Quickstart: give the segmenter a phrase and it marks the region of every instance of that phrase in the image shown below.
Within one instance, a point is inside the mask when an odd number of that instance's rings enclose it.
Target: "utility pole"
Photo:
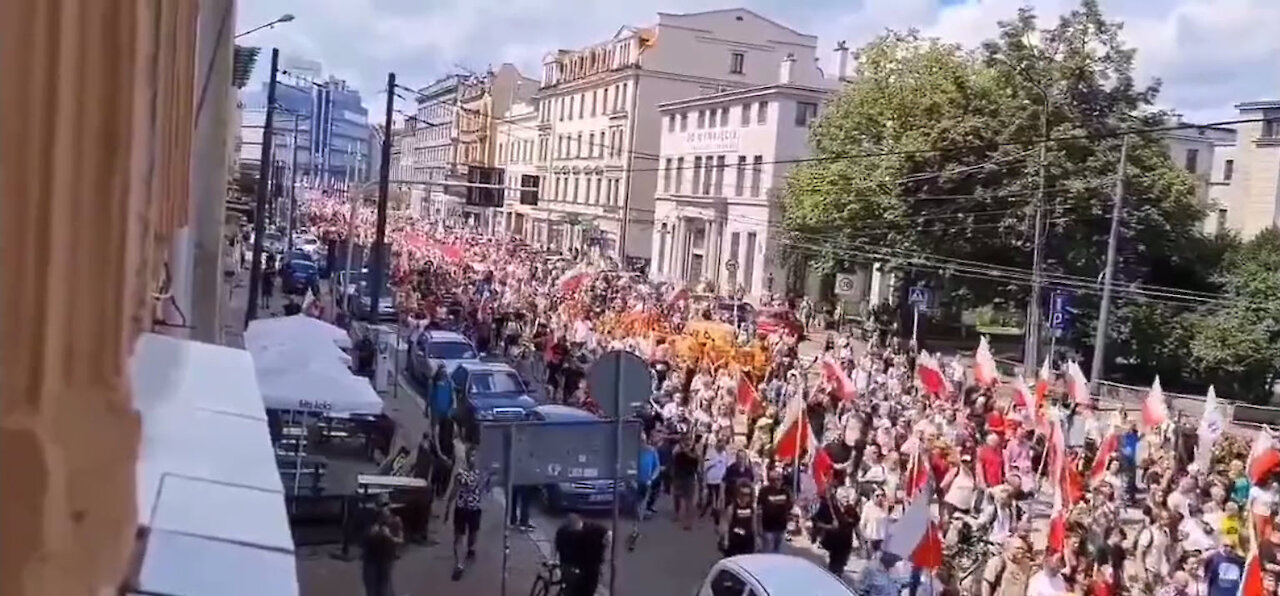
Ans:
[[[1044,96],[1044,100],[1041,118],[1041,141],[1039,155],[1038,185],[1034,209],[1032,293],[1027,308],[1025,328],[1023,370],[1033,370],[1039,360],[1039,350],[1041,338],[1041,302],[1043,279],[1043,258],[1044,222],[1043,211],[1046,182],[1047,148],[1049,141],[1048,113],[1049,109],[1049,97],[1047,92],[1037,86]]]
[[[290,251],[294,248],[295,214],[296,212],[296,180],[298,140],[298,122],[301,116],[295,113],[293,116],[293,133],[290,145],[291,161],[290,160],[289,198],[287,226],[287,246]]]
[[[1104,372],[1104,363],[1110,305],[1112,297],[1112,290],[1120,224],[1122,216],[1122,206],[1125,189],[1124,183],[1127,167],[1127,154],[1129,142],[1129,134],[1122,136],[1121,150],[1117,178],[1114,189],[1113,203],[1104,273],[1102,294],[1095,336],[1090,376],[1090,393],[1094,392]]]
[[[370,306],[369,311],[370,323],[376,323],[378,319],[380,295],[386,274],[388,252],[385,246],[390,171],[391,131],[393,120],[396,80],[395,73],[388,73],[387,82],[384,133],[382,141],[376,219],[375,237],[372,244],[373,250],[370,283]]]
[[[345,195],[350,204],[349,217],[347,231],[347,247],[345,261],[345,267],[342,277],[342,282],[343,288],[342,293],[344,301],[343,308],[345,309],[349,306],[345,303],[346,293],[346,289],[350,282],[350,273],[353,263],[354,249],[355,243],[354,239],[356,218],[358,217],[358,207],[359,203],[356,194],[347,192]],[[346,164],[346,175],[345,179],[348,187],[352,177],[351,168],[351,164]]]
[[[267,99],[260,156],[259,177],[255,200],[254,234],[248,296],[245,314],[245,327],[257,317],[263,266],[262,259],[266,227],[267,203],[272,165],[273,123],[276,99],[276,88],[278,72],[279,54],[278,48],[272,49]]]

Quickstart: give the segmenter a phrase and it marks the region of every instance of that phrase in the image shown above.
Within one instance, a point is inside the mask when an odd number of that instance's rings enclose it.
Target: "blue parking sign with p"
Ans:
[[[1062,332],[1069,326],[1071,311],[1071,294],[1064,292],[1055,292],[1051,295],[1050,304],[1050,309],[1049,327],[1054,331]]]

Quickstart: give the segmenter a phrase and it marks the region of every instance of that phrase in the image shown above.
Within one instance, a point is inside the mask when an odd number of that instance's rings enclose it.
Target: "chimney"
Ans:
[[[794,66],[796,59],[793,53],[789,53],[781,62],[779,74],[779,84],[789,84],[793,82],[793,76]]]
[[[849,52],[846,42],[842,40],[837,43],[835,50],[837,57],[837,62],[836,75],[837,79],[842,81],[846,79],[848,75],[847,71]]]

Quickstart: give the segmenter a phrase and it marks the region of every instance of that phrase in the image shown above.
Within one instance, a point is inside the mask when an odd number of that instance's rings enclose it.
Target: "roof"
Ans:
[[[582,420],[601,420],[598,416],[587,411],[569,406],[554,404],[541,405],[536,407],[535,411],[542,415],[547,421],[556,422],[560,422]]]
[[[753,577],[772,594],[807,594],[815,596],[851,596],[855,594],[849,586],[826,570],[804,558],[789,555],[773,554],[751,554],[732,557],[725,561],[744,573]]]
[[[468,361],[459,365],[459,368],[464,368],[471,372],[508,372],[517,374],[514,368],[503,362],[481,361]]]
[[[744,13],[749,14],[758,19],[798,36],[816,39],[814,35],[802,33],[794,29],[746,8],[728,8],[689,13],[674,13],[658,12],[660,24],[662,16],[683,17],[693,17],[726,13]]]
[[[832,93],[834,89],[796,83],[770,83],[772,84],[736,89],[713,94],[697,96],[660,103],[657,107],[659,112],[669,110],[716,103],[735,101],[749,97],[755,97],[779,93],[795,93],[806,95],[824,96]]]
[[[1234,107],[1239,110],[1275,109],[1280,108],[1280,100],[1261,100],[1257,101],[1254,101],[1238,103]]]
[[[428,341],[456,342],[469,344],[472,342],[461,334],[457,332],[444,330],[428,331],[426,334]]]

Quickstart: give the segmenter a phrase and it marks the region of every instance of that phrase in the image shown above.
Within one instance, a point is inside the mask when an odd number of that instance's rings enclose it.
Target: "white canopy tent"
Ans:
[[[266,407],[272,409],[303,411],[327,416],[346,417],[356,414],[373,415],[383,413],[383,401],[366,378],[356,376],[346,371],[328,371],[321,369],[298,368],[290,370],[259,371],[259,382]]]
[[[337,348],[348,349],[353,345],[349,333],[341,328],[319,319],[306,315],[292,315],[292,316],[257,319],[250,323],[244,335],[246,346],[251,352],[256,347],[271,345],[286,345],[305,343],[332,342]]]
[[[136,588],[139,593],[161,593],[194,596],[229,594],[298,595],[293,539],[284,505],[284,492],[270,439],[252,358],[246,351],[147,333],[138,339],[131,363],[134,401],[142,420],[142,438],[137,470],[139,524],[148,529],[141,571]]]
[[[296,343],[284,345],[250,345],[249,350],[260,376],[274,371],[287,370],[319,370],[327,372],[349,372],[352,358],[333,345],[321,342],[319,343]]]

